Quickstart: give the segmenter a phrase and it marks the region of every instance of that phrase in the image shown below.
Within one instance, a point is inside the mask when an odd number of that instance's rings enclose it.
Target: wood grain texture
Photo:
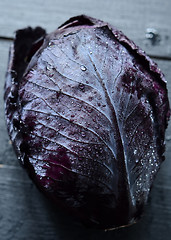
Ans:
[[[132,0],[121,0],[123,1],[115,0],[88,0],[84,1],[80,0],[64,0],[60,1],[50,0],[46,1],[40,0],[17,0],[13,1],[9,0],[0,1],[0,36],[13,37],[14,33],[17,29],[25,27],[29,25],[34,26],[40,25],[48,30],[48,32],[52,31],[58,27],[62,23],[72,16],[83,14],[86,14],[94,17],[99,18],[112,24],[124,32],[127,36],[133,40],[149,54],[154,55],[171,58],[171,47],[170,43],[171,39],[171,27],[170,29],[171,21],[170,13],[171,5],[171,1],[169,0],[162,1],[158,0],[138,0],[140,1]],[[152,41],[145,37],[147,28],[155,28],[161,40],[152,45]]]
[[[11,41],[4,40],[0,40],[0,51],[1,55],[0,66],[0,150],[0,240],[22,240],[27,239],[38,240],[104,240],[111,240],[115,239],[126,240],[169,240],[171,235],[171,189],[170,185],[171,177],[171,123],[169,124],[166,136],[166,159],[161,168],[154,183],[150,198],[143,217],[140,222],[128,228],[120,229],[116,231],[108,232],[98,231],[86,228],[79,223],[74,219],[52,205],[38,190],[27,175],[24,169],[20,166],[12,149],[7,133],[4,119],[3,108],[3,88],[8,56],[8,52]],[[80,0],[67,0],[59,1],[51,0],[47,1],[33,0],[27,1],[17,0],[15,1],[5,0],[0,2],[0,35],[5,39],[13,37],[15,30],[29,25],[34,26],[40,25],[46,28],[50,32],[71,16],[83,13],[108,21],[124,31],[126,35],[132,39],[151,55],[166,59],[171,57],[171,19],[170,14],[171,4],[171,0],[166,0],[162,2],[159,0],[153,0],[149,1],[145,0],[129,0],[117,1],[108,0],[104,1],[100,0],[88,0],[84,2]],[[171,61],[154,59],[164,73],[168,82],[169,98],[171,102]],[[151,41],[145,38],[145,30],[150,27],[155,28],[162,39],[156,44],[152,45]]]

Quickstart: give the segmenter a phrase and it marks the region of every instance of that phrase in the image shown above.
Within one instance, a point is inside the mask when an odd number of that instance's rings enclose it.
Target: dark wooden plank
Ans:
[[[4,1],[0,1],[0,36],[9,37],[13,37],[16,30],[17,29],[25,27],[29,25],[34,26],[40,25],[49,31],[53,31],[58,26],[72,16],[81,14],[85,14],[93,16],[109,22],[120,29],[146,51],[152,55],[163,56],[171,59],[171,47],[170,43],[171,39],[171,27],[170,29],[171,22],[170,13],[171,5],[171,1],[150,0],[121,0],[123,1],[109,0],[105,1],[101,0],[89,0],[85,1],[79,0],[66,0],[60,1],[50,0],[46,1],[38,0],[32,0],[28,1],[18,0],[13,1],[8,0]],[[146,30],[151,28],[157,31],[158,37],[151,40],[146,38]]]

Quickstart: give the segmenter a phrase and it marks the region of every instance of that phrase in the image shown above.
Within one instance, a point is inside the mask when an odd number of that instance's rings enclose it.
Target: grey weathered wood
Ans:
[[[17,0],[13,1],[9,0],[0,1],[0,36],[13,37],[16,30],[28,26],[28,25],[35,26],[39,25],[47,29],[48,32],[52,31],[58,27],[62,23],[72,16],[83,14],[91,15],[91,16],[99,18],[114,25],[124,32],[129,37],[151,55],[164,56],[171,57],[171,16],[170,18],[171,1],[150,0],[121,0],[123,1],[115,0],[89,0],[85,1],[79,0],[66,0],[60,1],[50,0],[46,1],[40,0],[28,0],[30,1]],[[156,44],[152,45],[150,40],[145,38],[146,28],[155,28],[157,31],[161,40],[160,42],[156,42]]]

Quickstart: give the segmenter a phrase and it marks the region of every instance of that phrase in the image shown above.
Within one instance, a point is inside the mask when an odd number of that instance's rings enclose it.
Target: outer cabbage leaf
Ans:
[[[164,136],[170,114],[165,78],[158,67],[149,57],[122,33],[107,23],[85,16],[79,16],[70,19],[54,32],[45,36],[45,31],[39,28],[34,30],[30,28],[18,31],[16,39],[11,49],[11,54],[5,89],[5,107],[8,131],[17,155],[39,188],[59,205],[64,207],[79,217],[83,222],[101,228],[112,228],[133,223],[140,217],[144,206],[147,201],[152,182],[164,158]],[[25,46],[22,57],[21,52],[23,46]]]

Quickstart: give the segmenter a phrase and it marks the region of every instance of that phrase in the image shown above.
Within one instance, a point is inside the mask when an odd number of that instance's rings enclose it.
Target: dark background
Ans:
[[[171,237],[171,162],[170,158],[171,154],[171,123],[169,126],[166,135],[166,161],[163,163],[155,181],[143,218],[139,223],[128,228],[107,232],[88,229],[61,211],[57,209],[38,191],[29,178],[24,170],[20,167],[8,138],[4,119],[3,106],[3,89],[5,77],[5,73],[7,66],[8,52],[15,30],[25,27],[29,25],[33,27],[38,25],[46,28],[48,32],[52,31],[60,25],[70,17],[84,13],[93,17],[99,18],[112,24],[122,31],[154,59],[164,73],[168,82],[169,97],[171,100],[171,19],[170,15],[171,5],[171,0],[121,0],[64,0],[60,1],[50,0],[32,0],[28,1],[18,0],[0,0],[0,240],[20,240],[24,239],[49,240],[91,240],[102,239],[109,240],[113,239],[118,240],[128,239],[137,240],[169,240]]]

